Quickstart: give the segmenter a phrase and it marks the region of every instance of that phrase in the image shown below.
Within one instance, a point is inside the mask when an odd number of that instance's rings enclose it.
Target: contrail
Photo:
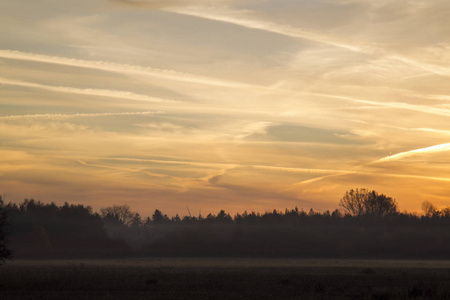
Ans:
[[[158,98],[126,91],[109,90],[103,89],[82,89],[70,87],[60,86],[53,86],[36,83],[22,81],[16,80],[12,80],[4,78],[0,78],[0,84],[19,86],[46,90],[56,92],[85,95],[106,97],[115,98],[122,98],[132,100],[150,102],[157,102],[174,103],[178,101],[166,100]]]
[[[192,6],[190,7],[167,7],[162,10],[179,14],[186,15],[228,23],[252,29],[256,29],[291,37],[305,39],[357,52],[362,52],[362,49],[358,46],[340,42],[334,38],[315,32],[307,30],[295,28],[288,26],[266,21],[259,20],[251,17],[253,16],[247,12],[223,10],[219,13],[215,10],[209,10],[204,7],[196,7]]]
[[[174,176],[164,174],[164,175],[151,172],[144,170],[120,167],[103,165],[97,164],[88,163],[84,161],[78,159],[77,163],[82,164],[80,165],[87,166],[101,168],[116,170],[126,172],[131,172],[142,173],[152,177],[168,178],[166,177],[174,178]]]
[[[393,155],[385,157],[374,162],[384,162],[397,160],[417,155],[421,154],[434,153],[442,152],[446,151],[450,151],[450,143],[444,143],[446,144],[441,144],[424,148],[417,149],[403,152]]]
[[[132,112],[110,113],[88,113],[66,114],[38,114],[18,115],[0,116],[0,120],[7,120],[7,121],[11,120],[30,119],[40,119],[61,120],[65,120],[75,118],[89,118],[93,117],[116,116],[140,115],[149,115],[163,113],[162,111],[147,111],[143,112]]]
[[[365,175],[369,176],[388,177],[400,178],[417,179],[436,181],[450,182],[450,178],[443,177],[429,176],[420,175],[400,174],[393,174],[385,173],[383,174],[367,172],[355,171],[349,171],[347,172],[343,172],[334,174],[326,175],[309,179],[293,184],[294,186],[299,185],[303,185],[313,183],[327,178],[348,175]]]
[[[275,166],[259,165],[251,165],[253,168],[258,169],[264,169],[274,171],[281,171],[293,173],[315,173],[322,174],[340,172],[349,172],[347,171],[340,170],[324,169],[317,169],[305,168],[279,167]]]
[[[390,54],[385,50],[370,44],[364,44],[350,43],[335,37],[312,31],[281,24],[258,19],[250,11],[236,11],[224,9],[210,8],[198,6],[189,6],[185,7],[170,7],[162,8],[162,10],[174,13],[223,22],[251,29],[255,29],[290,37],[303,39],[328,45],[348,50],[355,52],[362,53],[389,58],[434,74],[449,77],[450,75],[450,69],[445,67],[428,64],[403,56]]]
[[[366,104],[387,108],[400,109],[409,110],[422,113],[426,113],[431,114],[443,116],[450,116],[450,110],[442,108],[431,107],[423,105],[416,105],[407,103],[399,102],[381,102],[370,100],[361,99],[345,96],[325,94],[324,93],[302,92],[303,94],[307,95],[324,97],[337,99],[349,101],[357,103]]]
[[[55,56],[51,56],[25,52],[8,50],[0,50],[0,56],[7,59],[22,60],[60,65],[85,68],[120,73],[133,74],[157,77],[163,79],[192,83],[225,87],[234,88],[245,88],[254,87],[256,86],[246,84],[199,76],[191,74],[178,72],[171,70],[166,70],[126,64],[122,64],[100,61],[92,61]]]
[[[97,61],[90,61],[51,56],[42,55],[17,51],[4,50],[0,50],[0,57],[11,59],[25,60],[64,65],[123,73],[129,73],[154,76],[167,79],[211,85],[234,88],[240,88],[294,95],[307,95],[320,96],[344,100],[390,108],[413,110],[417,112],[446,116],[450,116],[450,110],[396,102],[390,102],[386,103],[343,96],[325,94],[309,92],[298,92],[281,89],[277,87],[264,87],[241,83],[224,81],[171,71],[140,67],[131,65],[119,64]],[[78,89],[67,87],[57,87],[20,81],[4,79],[0,78],[3,82],[0,83],[25,86],[70,93],[126,98],[136,100],[144,100],[155,102],[169,101],[128,92],[92,89]],[[115,92],[115,96],[111,95]]]
[[[207,167],[211,167],[223,169],[232,168],[243,167],[247,167],[257,169],[265,169],[275,171],[293,172],[304,173],[325,173],[346,172],[350,172],[348,171],[339,170],[323,169],[303,168],[289,167],[285,167],[262,165],[254,165],[250,164],[248,165],[244,164],[222,163],[197,162],[189,161],[167,160],[148,159],[131,158],[98,158],[100,159],[113,160],[124,161],[141,162],[145,162],[167,164],[186,165]]]

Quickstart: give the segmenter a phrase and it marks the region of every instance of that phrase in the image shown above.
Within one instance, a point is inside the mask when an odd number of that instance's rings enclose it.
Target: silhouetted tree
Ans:
[[[436,206],[430,202],[429,201],[425,201],[421,203],[421,208],[424,214],[424,216],[428,218],[439,215],[439,212]]]
[[[177,213],[176,216],[171,218],[171,222],[175,223],[179,223],[181,220],[181,219]]]
[[[365,214],[373,216],[380,217],[391,214],[397,213],[397,203],[394,199],[383,194],[379,194],[373,190],[368,192],[366,201],[365,202]]]
[[[128,248],[123,241],[115,241],[108,237],[104,227],[104,221],[97,213],[93,213],[91,207],[80,205],[70,205],[66,202],[63,206],[59,206],[54,203],[47,204],[31,199],[18,204],[9,203],[7,207],[8,215],[11,221],[10,245],[14,250],[14,256],[20,258],[52,258],[75,257],[93,257],[115,255],[122,251],[127,251]]]
[[[111,207],[102,208],[100,211],[101,215],[105,222],[110,223],[116,225],[120,225],[131,226],[136,224],[140,224],[141,218],[138,213],[133,213],[128,205],[115,205]]]
[[[152,223],[152,221],[150,217],[147,217],[144,223],[142,224],[145,226],[150,226]]]
[[[143,224],[142,219],[139,213],[135,212],[133,217],[131,221],[130,226],[134,227],[138,227],[142,225]]]
[[[232,221],[232,217],[223,210],[221,210],[216,217],[216,220],[220,222],[224,222],[231,223]]]
[[[440,216],[446,218],[450,217],[450,207],[447,207],[443,208],[440,212]]]
[[[366,191],[365,189],[357,190],[351,189],[350,191],[346,191],[345,195],[340,199],[339,206],[341,206],[346,212],[346,213],[350,214],[354,216],[359,216],[364,214],[364,204],[366,196]]]
[[[349,214],[354,216],[358,216],[367,215],[379,217],[391,214],[397,213],[397,203],[394,199],[383,194],[378,194],[375,190],[369,191],[366,189],[351,189],[351,190],[346,192],[346,193],[340,200],[339,205]]]
[[[313,209],[292,209],[237,213],[234,219],[222,209],[217,215],[209,214],[205,218],[177,215],[171,218],[156,209],[152,216],[143,221],[140,215],[125,205],[102,209],[103,218],[89,207],[65,204],[61,206],[46,204],[31,199],[19,204],[6,205],[9,219],[13,220],[9,246],[14,249],[15,257],[57,258],[89,256],[96,257],[107,255],[125,255],[230,256],[338,257],[409,258],[450,258],[450,207],[438,209],[428,201],[424,207],[425,216],[398,212],[396,200],[382,194],[364,189],[348,190],[340,202],[341,210],[320,212]]]
[[[164,214],[159,210],[157,208],[152,216],[152,222],[155,224],[159,224],[170,221],[170,220],[167,215]]]
[[[6,259],[10,258],[11,254],[11,252],[8,247],[8,219],[7,210],[4,204],[2,196],[0,194],[0,263],[3,263],[5,259]]]

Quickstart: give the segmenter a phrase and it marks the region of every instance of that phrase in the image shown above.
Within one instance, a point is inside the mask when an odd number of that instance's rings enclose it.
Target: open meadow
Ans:
[[[3,299],[450,299],[450,261],[409,261],[363,260],[264,259],[188,258],[151,258],[144,259],[108,260],[12,261],[0,267],[0,293]]]

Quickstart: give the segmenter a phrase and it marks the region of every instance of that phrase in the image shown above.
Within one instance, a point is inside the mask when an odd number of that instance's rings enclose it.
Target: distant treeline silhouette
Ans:
[[[128,247],[124,241],[111,239],[105,232],[103,219],[89,207],[81,205],[70,205],[66,203],[61,207],[53,203],[49,204],[27,199],[18,205],[10,203],[5,206],[8,214],[10,235],[9,240],[9,247],[13,253],[13,258],[56,258],[111,257],[122,255],[128,251]]]
[[[422,205],[423,215],[398,211],[395,200],[382,194],[363,189],[349,190],[340,201],[340,210],[320,212],[295,208],[282,211],[260,212],[243,212],[232,216],[223,210],[218,213],[205,216],[179,216],[169,217],[157,208],[152,216],[144,220],[127,205],[116,205],[102,209],[99,213],[93,212],[89,206],[65,204],[61,206],[33,200],[25,200],[19,204],[10,203],[5,205],[10,222],[10,247],[15,258],[62,258],[144,256],[187,256],[294,257],[353,258],[450,259],[450,208],[439,210],[427,201]]]

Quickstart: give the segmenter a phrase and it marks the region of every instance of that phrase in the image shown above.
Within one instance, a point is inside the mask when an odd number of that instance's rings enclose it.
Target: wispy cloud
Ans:
[[[413,111],[417,112],[443,116],[450,116],[450,109],[428,106],[430,105],[418,105],[401,102],[385,102],[369,100],[352,97],[346,96],[342,96],[334,94],[316,93],[310,93],[306,92],[303,94],[308,94],[316,96],[326,97],[354,102],[364,104],[368,104],[380,107],[397,109],[401,109]]]
[[[227,87],[264,91],[272,93],[278,93],[289,96],[304,95],[322,96],[355,102],[363,104],[375,105],[381,107],[412,110],[418,112],[446,116],[450,116],[450,110],[443,108],[434,107],[397,102],[381,102],[350,97],[320,93],[300,92],[284,89],[282,87],[274,86],[265,87],[233,82],[219,80],[211,78],[199,77],[194,75],[164,70],[160,70],[130,65],[118,64],[99,61],[90,61],[43,55],[16,51],[0,50],[0,57],[23,60],[65,65],[123,73],[127,73],[142,74],[161,77],[166,79]],[[130,92],[110,90],[90,89],[80,89],[68,87],[59,87],[2,78],[0,78],[0,83],[28,87],[44,89],[59,92],[120,98],[124,98],[132,100],[156,102],[171,102],[174,100],[166,100]]]
[[[431,128],[417,128],[414,130],[420,131],[436,133],[440,134],[449,135],[450,135],[450,130],[443,130]]]
[[[177,6],[187,6],[192,5],[192,1],[184,0],[110,0],[110,1],[118,3],[126,4],[131,5],[149,7],[147,8],[157,9],[166,7]],[[224,4],[231,2],[230,0],[213,0],[215,1],[207,0],[196,0],[195,2],[197,5]]]
[[[275,124],[276,123],[270,122],[256,122],[248,124],[241,129],[239,134],[235,136],[237,137],[235,138],[243,139],[255,134],[266,134],[267,132],[267,128]]]
[[[233,10],[223,7],[195,6],[177,6],[162,8],[163,10],[175,13],[228,23],[251,29],[256,29],[289,37],[303,39],[348,50],[355,52],[363,53],[395,60],[403,63],[437,75],[446,76],[450,76],[450,69],[444,66],[436,65],[422,62],[411,57],[404,56],[394,53],[378,44],[356,42],[341,37],[324,34],[320,32],[298,28],[265,20],[257,17],[256,13],[252,11],[240,10]]]
[[[391,129],[399,130],[404,131],[416,131],[433,133],[441,135],[450,135],[450,130],[445,130],[433,128],[429,128],[419,127],[421,128],[413,127],[409,127],[411,128],[405,127],[395,126],[383,124],[377,124],[377,126],[386,128]]]
[[[335,177],[344,176],[366,176],[375,177],[396,178],[412,179],[433,181],[450,182],[450,178],[446,177],[429,176],[423,175],[400,174],[382,173],[369,172],[359,171],[345,171],[337,173],[321,176],[295,183],[293,186],[301,186],[310,184],[318,182],[327,179]]]
[[[179,14],[187,15],[207,19],[228,23],[252,29],[256,29],[278,34],[294,38],[299,38],[313,41],[357,52],[362,52],[362,50],[359,46],[343,42],[338,39],[337,38],[312,31],[280,24],[255,18],[255,14],[248,11],[235,11],[224,8],[214,8],[195,6],[188,7],[172,7],[164,8],[164,10]]]
[[[442,101],[450,101],[450,95],[438,95],[430,94],[426,95],[418,94],[412,94],[409,96],[416,97],[430,99]]]
[[[56,56],[51,56],[18,51],[4,50],[0,50],[0,57],[10,59],[30,61],[68,66],[93,69],[118,73],[133,74],[157,77],[163,79],[192,83],[216,86],[236,88],[244,88],[253,87],[255,86],[240,83],[199,76],[191,74],[178,72],[171,70],[165,70],[126,64],[122,64],[100,61],[83,60]]]
[[[253,168],[257,169],[261,169],[275,171],[279,171],[291,173],[307,173],[320,174],[337,173],[335,172],[342,173],[348,173],[349,171],[338,170],[328,169],[303,168],[289,167],[268,166],[266,165],[252,165]]]
[[[398,178],[417,179],[422,180],[439,181],[446,182],[450,182],[450,178],[445,177],[427,176],[418,175],[400,174],[379,174],[378,176],[396,177]]]
[[[151,177],[168,178],[174,178],[174,176],[164,175],[156,173],[141,169],[131,168],[121,167],[102,164],[89,163],[78,159],[77,163],[84,166],[93,167],[97,168],[108,169],[125,172],[128,173],[141,173]]]
[[[197,167],[208,167],[217,168],[223,170],[237,168],[239,167],[244,168],[248,168],[261,169],[279,172],[298,173],[313,173],[317,174],[340,173],[348,172],[350,171],[327,169],[303,168],[263,165],[224,163],[201,162],[191,161],[168,160],[152,159],[128,158],[104,158],[107,160],[124,161],[144,163],[147,162],[151,163],[166,164],[183,165],[187,165]]]
[[[414,66],[430,73],[437,75],[448,77],[450,76],[450,69],[444,66],[440,66],[422,62],[407,57],[396,55],[391,55],[388,57],[402,62],[409,65]]]
[[[88,1],[80,6],[71,0],[43,2],[27,11],[18,1],[11,1],[0,13],[0,41],[0,162],[0,185],[18,201],[23,197],[39,197],[46,201],[78,201],[79,197],[90,204],[100,206],[127,199],[135,209],[160,209],[172,213],[188,201],[204,209],[272,209],[276,206],[297,205],[303,197],[315,201],[311,206],[318,209],[335,207],[338,194],[357,185],[373,187],[396,198],[404,209],[414,209],[423,198],[433,201],[450,190],[450,179],[447,173],[450,137],[449,50],[448,1],[382,0],[335,0],[331,1],[253,0],[107,0],[102,2]]]
[[[60,86],[53,86],[36,83],[8,79],[4,78],[0,78],[0,84],[10,85],[17,86],[41,89],[56,92],[75,94],[106,97],[128,99],[137,101],[154,102],[158,102],[173,103],[177,101],[171,100],[167,100],[163,99],[135,93],[126,91],[109,90],[101,89],[82,89],[70,87]]]
[[[110,113],[89,113],[67,114],[38,114],[18,115],[0,116],[0,120],[13,121],[11,120],[31,119],[58,120],[66,120],[76,118],[89,118],[98,117],[121,116],[130,116],[147,115],[160,114],[164,112],[160,111],[146,111],[144,112],[132,112]]]
[[[437,153],[439,152],[450,151],[450,143],[446,143],[444,144],[443,144],[412,150],[399,153],[385,157],[376,161],[377,162],[386,162],[398,160],[418,155],[425,154]]]
[[[120,161],[137,162],[142,163],[146,162],[151,163],[165,164],[180,165],[186,165],[198,167],[209,167],[222,169],[225,168],[234,168],[240,166],[237,164],[213,163],[209,162],[199,162],[191,161],[169,160],[150,159],[132,158],[114,158],[108,157],[110,158],[104,158],[107,160]]]
[[[294,186],[305,185],[317,182],[328,178],[340,176],[352,174],[354,174],[357,172],[344,171],[340,172],[313,178],[312,179],[304,180],[300,182],[294,184]]]

